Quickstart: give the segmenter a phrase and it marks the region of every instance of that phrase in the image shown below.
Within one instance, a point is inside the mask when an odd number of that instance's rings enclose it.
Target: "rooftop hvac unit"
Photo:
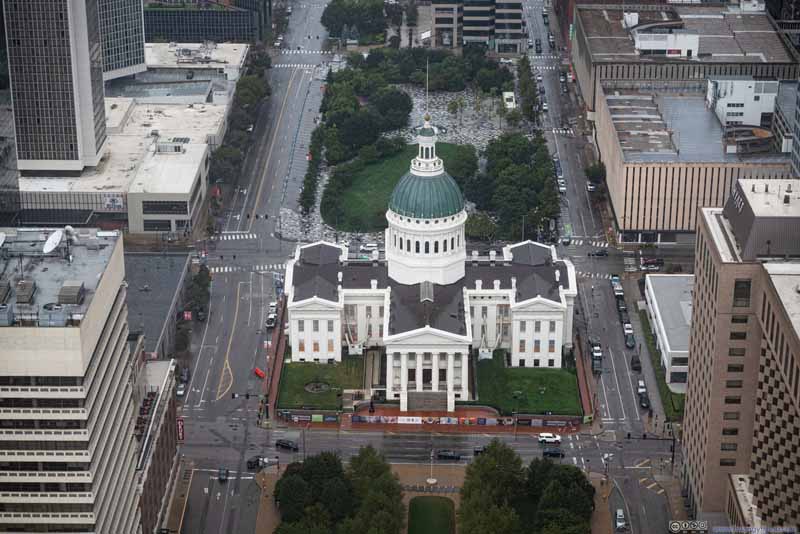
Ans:
[[[56,303],[48,303],[43,306],[38,317],[38,322],[40,327],[63,327],[67,326],[68,314],[66,307]]]
[[[83,282],[72,280],[66,280],[60,288],[58,296],[58,304],[70,304],[77,305],[82,304],[85,294],[85,290]]]
[[[36,288],[35,280],[27,279],[22,279],[17,282],[16,287],[16,302],[19,304],[32,304]]]

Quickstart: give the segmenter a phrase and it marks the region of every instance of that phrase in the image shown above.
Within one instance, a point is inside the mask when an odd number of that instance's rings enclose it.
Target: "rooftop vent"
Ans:
[[[34,281],[30,279],[22,279],[16,283],[16,302],[19,304],[32,304],[34,295],[36,290],[36,285]]]
[[[66,280],[60,288],[58,296],[58,304],[80,304],[84,301],[85,290],[83,282],[72,280]]]

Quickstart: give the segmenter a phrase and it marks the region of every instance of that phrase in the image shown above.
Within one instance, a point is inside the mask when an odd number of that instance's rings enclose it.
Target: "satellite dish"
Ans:
[[[60,243],[62,239],[63,235],[63,230],[60,229],[53,232],[47,239],[43,247],[43,253],[48,254],[55,250]]]
[[[6,234],[4,232],[0,232],[0,248],[4,243],[6,238]]]

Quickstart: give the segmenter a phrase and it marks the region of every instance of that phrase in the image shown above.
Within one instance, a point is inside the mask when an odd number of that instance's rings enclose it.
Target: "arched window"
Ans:
[[[399,241],[399,248],[402,252],[403,248],[403,238],[401,237]]]
[[[439,244],[438,240],[434,242],[434,253],[438,254],[439,252]]]
[[[424,245],[425,254],[429,254],[430,252],[430,244],[427,240]]]
[[[448,243],[446,238],[445,238],[442,243],[443,243],[443,252],[445,252],[445,254],[448,250]]]
[[[415,251],[416,253],[420,253],[420,243],[421,242],[417,241],[415,243]]]
[[[451,249],[454,250],[455,248],[455,244],[454,246],[455,240],[455,238],[453,237],[451,237],[450,242]]]

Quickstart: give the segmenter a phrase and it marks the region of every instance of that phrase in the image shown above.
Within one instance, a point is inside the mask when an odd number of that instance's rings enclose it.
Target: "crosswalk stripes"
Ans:
[[[559,68],[557,66],[549,65],[544,65],[534,64],[533,67],[536,70],[555,70]]]
[[[589,240],[577,239],[573,238],[571,241],[571,245],[578,246],[582,246],[580,245],[586,244],[586,246],[592,246],[598,248],[608,248],[609,245],[608,242],[603,241]]]
[[[251,271],[260,272],[283,271],[287,265],[283,264],[261,264],[263,265],[245,266],[232,265],[224,266],[214,266],[209,269],[211,273],[227,273]]]
[[[274,68],[314,68],[319,65],[308,63],[298,63],[300,64],[295,63],[289,64],[281,63],[271,65]]]
[[[607,273],[591,273],[580,271],[576,271],[576,275],[579,277],[584,278],[607,279],[611,279],[611,275]]]
[[[300,54],[307,54],[328,55],[333,54],[333,51],[313,50],[287,50],[285,49],[280,51],[281,55]]]
[[[556,55],[546,55],[548,54],[543,55],[535,54],[530,55],[531,59],[543,59],[541,60],[548,59],[560,59],[560,56]]]
[[[233,240],[240,240],[257,239],[258,235],[254,233],[223,233],[218,235],[214,236],[214,240],[222,241]]]
[[[558,134],[571,136],[575,134],[572,128],[553,128],[552,130],[554,134]]]

